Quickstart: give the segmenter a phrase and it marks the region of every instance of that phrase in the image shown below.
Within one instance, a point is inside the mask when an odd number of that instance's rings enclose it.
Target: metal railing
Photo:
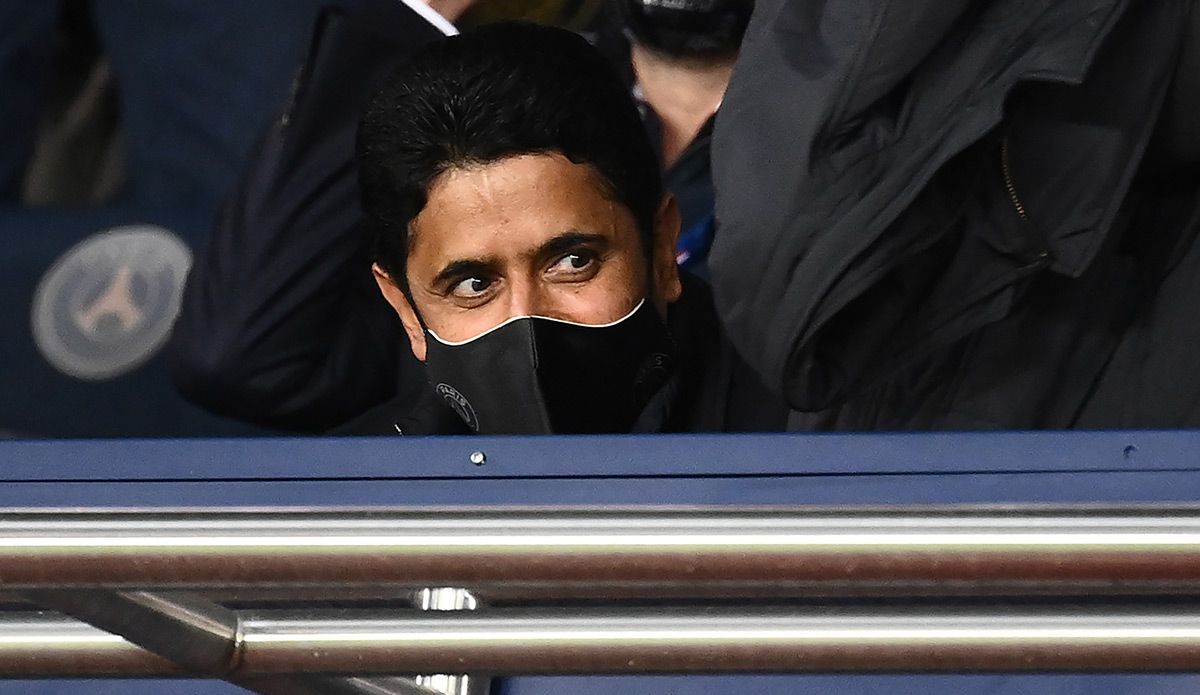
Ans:
[[[179,589],[253,587],[455,586],[497,591],[591,595],[604,588],[656,598],[676,592],[734,596],[782,590],[841,592],[910,590],[923,584],[932,592],[994,587],[1126,586],[1141,590],[1200,587],[1200,508],[1088,509],[978,508],[909,510],[558,510],[282,511],[12,512],[0,514],[0,576],[6,589],[95,588]]]
[[[410,673],[504,674],[879,671],[1200,671],[1200,598],[1200,508],[1056,509],[1012,507],[896,510],[738,509],[491,509],[288,511],[7,512],[0,515],[0,586],[79,620],[44,613],[0,613],[0,676],[194,676],[223,677],[258,692],[365,693],[427,692],[417,682],[465,693],[469,686],[456,676],[400,679]],[[465,589],[484,600],[479,611],[428,611],[389,605],[336,611],[236,609],[236,603],[326,598],[396,599],[429,586],[460,588],[454,609],[474,606]]]
[[[646,609],[553,611],[498,610],[477,616],[407,617],[389,611],[307,615],[260,613],[243,616],[242,658],[238,669],[219,675],[239,683],[254,677],[302,674],[381,675],[422,671],[461,671],[499,675],[534,674],[717,673],[758,672],[794,673],[835,671],[900,672],[1172,672],[1200,670],[1200,606],[1132,610],[1091,606],[1039,610],[991,609],[779,609],[650,611]],[[50,614],[9,614],[0,621],[0,669],[6,677],[76,676],[81,677],[217,675],[190,671],[97,628]]]

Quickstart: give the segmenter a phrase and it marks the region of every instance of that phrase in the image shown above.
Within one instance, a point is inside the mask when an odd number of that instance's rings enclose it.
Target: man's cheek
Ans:
[[[429,327],[441,338],[448,341],[455,342],[472,339],[502,323],[509,317],[495,315],[496,312],[481,308],[455,310],[438,317],[437,323],[431,322]]]
[[[628,314],[642,298],[642,293],[638,288],[636,283],[630,281],[628,274],[618,278],[615,274],[605,278],[599,276],[588,283],[583,283],[570,293],[569,299],[572,306],[571,313],[574,317],[570,319],[580,323],[596,325],[609,323],[617,320]]]

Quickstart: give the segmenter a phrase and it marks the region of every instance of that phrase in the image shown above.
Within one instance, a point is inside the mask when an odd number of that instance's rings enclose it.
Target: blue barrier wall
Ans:
[[[0,507],[308,506],[668,504],[672,505],[1050,503],[1113,503],[1200,502],[1200,432],[885,435],[490,438],[302,440],[2,442],[0,448]],[[780,676],[517,678],[502,681],[494,692],[504,695],[614,695],[618,693],[694,694],[752,691],[759,695],[807,694],[954,695],[961,693],[1004,695],[1132,695],[1200,693],[1200,675],[1069,675],[1035,676],[958,675]],[[245,691],[220,683],[143,681],[0,681],[0,695],[231,695]],[[485,466],[469,462],[475,451],[486,453]]]

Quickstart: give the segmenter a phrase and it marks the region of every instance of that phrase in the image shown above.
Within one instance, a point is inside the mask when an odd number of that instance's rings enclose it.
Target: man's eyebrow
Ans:
[[[433,278],[432,285],[436,287],[450,281],[462,278],[489,274],[495,272],[495,263],[482,259],[463,259],[450,262]]]
[[[603,234],[582,232],[575,230],[570,230],[548,240],[539,246],[534,253],[534,257],[540,260],[548,260],[567,253],[582,246],[607,246],[611,244],[611,240]]]

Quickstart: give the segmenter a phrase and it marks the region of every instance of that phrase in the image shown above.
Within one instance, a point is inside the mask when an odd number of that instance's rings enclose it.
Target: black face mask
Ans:
[[[698,57],[728,55],[739,49],[754,7],[754,0],[617,0],[627,34],[632,41],[671,56],[682,57]]]
[[[472,429],[481,434],[616,433],[628,432],[648,400],[664,383],[671,369],[672,341],[654,307],[644,301],[627,316],[609,325],[589,326],[543,317],[516,317],[470,340],[457,343],[444,342],[428,329],[426,362],[434,388]]]

